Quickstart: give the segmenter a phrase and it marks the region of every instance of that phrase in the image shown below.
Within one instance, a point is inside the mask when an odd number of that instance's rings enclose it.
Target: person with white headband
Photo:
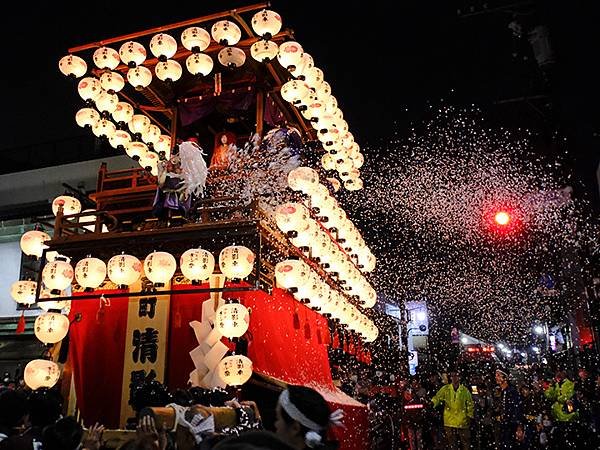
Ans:
[[[325,440],[329,426],[342,426],[343,412],[338,409],[332,413],[323,396],[314,389],[302,386],[289,385],[280,395],[276,409],[276,419],[275,424],[276,434],[294,448],[299,450],[314,449],[333,449],[338,447],[337,443]]]

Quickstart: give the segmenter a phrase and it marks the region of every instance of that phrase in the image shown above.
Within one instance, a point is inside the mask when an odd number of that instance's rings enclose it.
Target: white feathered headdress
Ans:
[[[194,195],[199,196],[203,194],[208,173],[208,169],[205,161],[203,157],[205,154],[201,148],[194,142],[187,141],[179,144],[179,152],[183,181],[183,191],[187,196]]]

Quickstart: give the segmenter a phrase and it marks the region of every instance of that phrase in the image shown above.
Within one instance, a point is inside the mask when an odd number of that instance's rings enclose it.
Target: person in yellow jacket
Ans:
[[[552,407],[552,412],[555,419],[559,422],[572,422],[577,420],[579,415],[574,397],[575,390],[575,386],[573,382],[567,378],[565,371],[561,370],[557,370],[554,381],[544,392],[546,398],[553,402]]]
[[[444,409],[443,413],[444,431],[449,449],[457,450],[459,449],[468,450],[470,446],[470,422],[474,414],[474,403],[470,392],[464,385],[460,383],[460,376],[458,372],[454,371],[450,373],[451,383],[445,385],[432,397],[433,407],[435,408],[442,404]]]

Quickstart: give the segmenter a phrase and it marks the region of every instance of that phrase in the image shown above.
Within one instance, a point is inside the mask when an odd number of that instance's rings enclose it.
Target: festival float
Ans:
[[[82,211],[81,201],[71,195],[60,196],[53,201],[52,236],[41,230],[28,231],[21,240],[23,253],[40,258],[39,279],[16,281],[11,294],[18,303],[40,305],[45,311],[35,321],[35,335],[51,349],[49,358],[32,361],[25,370],[25,380],[30,388],[51,387],[61,380],[63,393],[86,424],[101,423],[114,430],[124,430],[135,414],[130,397],[137,383],[150,377],[173,390],[192,387],[235,389],[240,399],[254,400],[267,423],[277,396],[287,383],[315,387],[333,407],[344,410],[346,428],[338,436],[344,449],[367,448],[367,408],[335,387],[329,358],[333,349],[344,352],[363,364],[369,364],[369,344],[379,336],[371,310],[378,299],[368,277],[375,267],[375,258],[337,199],[346,190],[361,190],[360,169],[364,160],[322,70],[289,30],[282,26],[282,18],[264,3],[208,15],[71,48],[58,67],[81,96],[81,108],[74,112],[76,123],[132,160],[133,169],[112,171],[104,163],[99,169],[97,189],[91,196],[97,209]],[[155,414],[168,416],[169,426],[176,427],[179,415],[155,407]]]

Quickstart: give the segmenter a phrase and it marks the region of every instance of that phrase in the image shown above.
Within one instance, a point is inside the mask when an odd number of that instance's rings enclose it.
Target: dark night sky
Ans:
[[[532,128],[546,139],[541,152],[558,151],[550,144],[553,136],[565,137],[575,176],[592,195],[596,203],[595,169],[598,163],[599,101],[597,58],[598,52],[598,12],[580,2],[540,2],[541,8],[531,1],[509,10],[500,6],[517,3],[513,1],[489,1],[488,12],[482,12],[480,1],[436,2],[419,1],[395,2],[393,12],[389,2],[280,1],[272,1],[272,9],[280,13],[286,26],[295,30],[297,39],[314,58],[330,83],[353,133],[362,145],[388,140],[391,135],[425,119],[432,108],[444,104],[475,105],[483,109],[492,123],[511,127],[520,126]],[[58,71],[57,63],[69,47],[194,17],[250,3],[212,0],[199,2],[168,2],[169,7],[144,7],[141,2],[98,2],[88,3],[46,2],[35,5],[25,2],[14,3],[17,14],[6,16],[2,27],[5,65],[0,73],[4,88],[5,112],[1,127],[3,139],[0,149],[6,156],[3,173],[52,164],[56,159],[48,150],[57,141],[67,143],[80,136],[90,144],[75,155],[64,153],[64,161],[104,156],[94,152],[91,135],[75,126],[74,114],[80,104],[76,90]],[[514,38],[508,25],[515,18],[527,28],[541,23],[548,26],[556,62],[550,71],[543,72],[536,63],[527,40]],[[529,101],[505,101],[528,96],[535,96]]]

